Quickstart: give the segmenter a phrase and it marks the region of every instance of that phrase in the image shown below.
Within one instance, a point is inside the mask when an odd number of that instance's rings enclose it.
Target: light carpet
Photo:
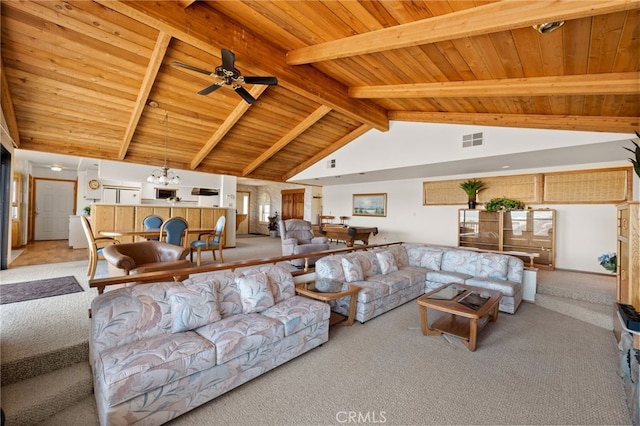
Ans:
[[[480,333],[477,351],[471,353],[456,338],[423,336],[420,330],[417,304],[413,301],[361,325],[332,328],[327,343],[167,423],[172,426],[211,425],[326,425],[337,424],[443,425],[627,425],[631,422],[617,368],[616,344],[612,333],[528,303],[523,303],[516,315],[501,314],[496,323],[491,323]],[[87,397],[81,404],[46,421],[49,426],[76,424],[97,425],[95,402]]]

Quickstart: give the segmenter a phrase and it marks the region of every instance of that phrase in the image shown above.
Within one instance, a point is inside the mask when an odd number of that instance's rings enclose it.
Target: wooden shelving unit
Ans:
[[[537,257],[533,259],[534,266],[546,269],[555,269],[555,209],[535,209],[504,211],[503,210],[491,212],[482,210],[459,209],[459,231],[458,246],[463,247],[471,247],[485,250],[536,253]],[[519,256],[526,262],[530,262],[531,258],[527,256]]]

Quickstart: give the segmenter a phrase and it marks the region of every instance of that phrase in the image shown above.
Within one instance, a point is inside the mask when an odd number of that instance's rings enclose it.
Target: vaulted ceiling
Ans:
[[[22,149],[155,165],[163,162],[166,131],[168,165],[175,168],[283,182],[371,129],[386,131],[391,120],[631,133],[639,128],[640,104],[640,3],[636,1],[352,1],[63,1],[2,1],[1,42],[2,110],[15,145]],[[222,62],[221,48],[235,52],[237,69],[244,75],[277,76],[278,86],[244,85],[257,101],[250,106],[228,85],[204,97],[196,92],[217,81],[215,77],[171,65],[175,61],[212,71]],[[558,30],[541,35],[531,25],[554,21],[566,21]]]

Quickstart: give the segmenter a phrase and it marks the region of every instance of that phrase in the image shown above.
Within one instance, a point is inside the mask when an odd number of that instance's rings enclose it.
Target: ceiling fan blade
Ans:
[[[253,104],[256,100],[248,91],[241,86],[237,86],[233,89],[249,104]]]
[[[213,72],[209,71],[199,68],[189,65],[174,61],[173,63],[172,61],[172,65],[180,67],[208,75],[211,75],[212,73]]]
[[[246,76],[242,78],[244,78],[244,82],[248,84],[256,84],[273,85],[277,85],[278,81],[276,77],[272,77],[252,76]]]
[[[235,57],[234,53],[226,49],[222,49],[222,65],[225,70],[229,71],[233,71],[234,69]]]
[[[220,88],[221,86],[222,88],[223,82],[222,84],[218,82],[213,84],[212,84],[203,89],[198,92],[197,93],[201,95],[207,95]]]

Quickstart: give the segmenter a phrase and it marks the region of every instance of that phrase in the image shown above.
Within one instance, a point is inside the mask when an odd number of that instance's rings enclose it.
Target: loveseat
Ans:
[[[188,248],[158,241],[139,241],[141,242],[125,243],[111,245],[103,249],[103,256],[107,262],[109,276],[115,276],[130,275],[163,270],[187,268],[193,265],[186,258],[190,251]]]
[[[227,270],[193,275],[184,281],[141,284],[109,291],[95,298],[92,303],[90,354],[94,380],[94,389],[101,426],[133,424],[158,425],[166,422],[258,376],[327,341],[330,313],[328,304],[296,295],[292,275],[287,269],[276,265],[263,265],[231,271]]]
[[[392,309],[442,285],[453,282],[501,291],[504,294],[498,309],[514,314],[522,300],[522,287],[524,263],[521,259],[503,254],[478,252],[461,249],[439,247],[415,244],[395,244],[384,248],[377,248],[373,250],[361,250],[345,254],[330,255],[318,260],[315,265],[316,279],[326,279],[343,283],[343,291],[350,284],[360,286],[356,308],[356,319],[362,323]],[[342,298],[332,303],[332,309],[346,315],[349,308],[349,298]]]

